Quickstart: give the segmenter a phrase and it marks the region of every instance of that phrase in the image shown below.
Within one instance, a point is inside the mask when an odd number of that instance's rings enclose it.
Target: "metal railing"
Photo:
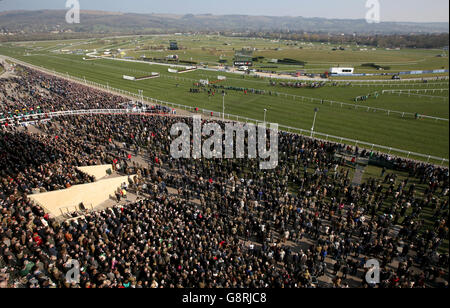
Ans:
[[[442,93],[443,92],[448,92],[449,90],[449,88],[442,88],[440,89],[404,89],[388,90],[384,90],[381,92],[390,92],[399,93],[397,92],[406,93],[417,93],[417,94],[421,92],[424,93],[432,92],[433,93],[438,92]]]

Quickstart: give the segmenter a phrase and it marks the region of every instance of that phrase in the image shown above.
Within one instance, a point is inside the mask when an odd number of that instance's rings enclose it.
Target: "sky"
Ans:
[[[367,0],[88,0],[78,0],[82,10],[95,10],[119,12],[150,13],[195,14],[208,14],[223,15],[232,14],[278,16],[292,16],[315,17],[346,19],[364,19],[368,10],[366,6]],[[449,22],[449,0],[378,0],[380,4],[381,21],[437,22]],[[66,0],[0,0],[0,11],[15,10],[60,9],[65,9]]]

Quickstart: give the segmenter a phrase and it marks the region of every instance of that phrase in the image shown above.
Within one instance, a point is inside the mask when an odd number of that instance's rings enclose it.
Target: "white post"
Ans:
[[[315,108],[314,112],[314,116],[313,125],[311,131],[311,139],[313,136],[313,134],[315,126],[316,118],[318,110],[318,108]]]

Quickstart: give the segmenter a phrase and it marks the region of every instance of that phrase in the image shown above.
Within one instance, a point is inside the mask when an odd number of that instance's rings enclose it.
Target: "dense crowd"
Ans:
[[[381,287],[406,288],[446,286],[448,281],[448,248],[443,245],[448,236],[448,169],[283,132],[279,132],[279,164],[275,170],[260,170],[258,159],[173,159],[170,153],[170,128],[174,123],[183,122],[192,126],[192,119],[179,117],[123,115],[97,115],[93,116],[66,116],[38,125],[34,134],[27,129],[2,125],[0,137],[0,223],[0,257],[9,275],[9,285],[32,287],[135,288],[186,287],[237,287],[241,288],[292,287],[316,287],[318,279],[329,277],[333,287],[341,288],[349,286],[374,287],[365,282],[365,263],[374,257],[381,263]],[[135,202],[92,213],[76,219],[60,222],[29,201],[28,195],[36,190],[47,191],[91,181],[89,177],[77,171],[76,166],[103,164],[112,163],[119,174],[138,174],[138,179],[129,183],[141,198]],[[382,169],[380,177],[367,179],[360,185],[353,186],[350,171],[337,153],[388,163],[391,169]],[[76,260],[81,266],[80,282],[67,283],[66,275],[71,268],[70,260]],[[97,104],[108,105],[111,98],[104,94]],[[74,86],[67,82],[58,89],[64,92]],[[145,163],[132,162],[130,154]],[[58,92],[49,92],[57,103]],[[408,173],[407,177],[398,177],[399,172]],[[72,106],[69,99],[62,108]]]
[[[231,86],[227,86],[214,84],[210,84],[206,85],[201,83],[195,83],[193,84],[194,88],[189,89],[191,93],[207,93],[210,95],[214,95],[217,93],[223,93],[226,91],[231,91],[240,92],[246,94],[258,94],[262,95],[267,94],[270,92],[268,91],[258,89],[242,87]]]
[[[319,88],[323,87],[327,85],[327,83],[322,81],[323,82],[282,82],[270,81],[270,85],[273,86],[277,86],[295,88]]]
[[[91,109],[102,109],[117,108],[122,104],[127,101],[127,99],[97,90],[37,71],[20,66],[15,69],[19,76],[7,79],[0,79],[0,119],[17,117],[18,116],[36,114],[44,114],[49,112],[70,110]]]

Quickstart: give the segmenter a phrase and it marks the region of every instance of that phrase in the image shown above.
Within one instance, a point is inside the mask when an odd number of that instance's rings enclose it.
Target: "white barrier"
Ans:
[[[383,92],[388,92],[399,93],[397,92],[406,93],[412,93],[416,92],[417,93],[422,92],[426,93],[431,92],[433,93],[438,92],[448,92],[449,90],[449,88],[443,88],[439,89],[406,89],[388,90],[383,90]]]
[[[434,99],[440,99],[447,100],[450,98],[447,96],[437,96],[433,95],[419,94],[420,92],[427,93],[429,92],[434,93],[438,92],[443,93],[443,92],[447,92],[450,90],[447,88],[445,89],[413,89],[393,90],[384,90],[383,89],[382,94],[386,93],[391,94],[405,95],[412,96],[424,97]]]

